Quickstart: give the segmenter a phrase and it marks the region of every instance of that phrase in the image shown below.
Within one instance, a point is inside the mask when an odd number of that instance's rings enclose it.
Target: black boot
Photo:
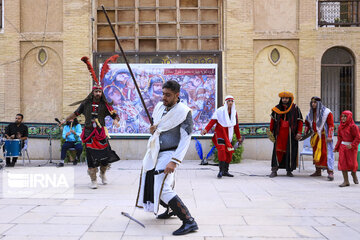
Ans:
[[[224,164],[223,176],[232,177],[234,177],[234,175],[233,175],[228,172],[229,170],[229,163],[224,162],[223,164]]]
[[[172,209],[176,216],[178,216],[183,223],[181,227],[177,230],[173,232],[173,235],[184,235],[194,231],[198,230],[198,226],[194,219],[191,215],[188,209],[178,196],[176,195],[175,197],[170,200],[168,204],[171,209]]]
[[[10,158],[6,158],[6,167],[12,167],[11,163],[11,159]]]
[[[173,216],[175,216],[175,214],[166,203],[161,200],[160,199],[160,203],[165,209],[166,207],[166,211],[163,213],[158,215],[157,218],[158,219],[168,219]]]
[[[219,172],[217,176],[217,178],[222,178],[223,174],[224,168],[223,166],[225,162],[221,161],[219,161]]]
[[[271,178],[273,178],[277,176],[277,172],[278,168],[276,167],[272,167],[271,170],[271,174],[268,176]]]

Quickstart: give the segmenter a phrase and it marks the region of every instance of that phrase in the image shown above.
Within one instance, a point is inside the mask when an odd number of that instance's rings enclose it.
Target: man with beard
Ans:
[[[218,178],[222,178],[224,176],[231,177],[235,176],[229,173],[229,165],[232,160],[232,155],[234,152],[234,148],[232,144],[232,139],[235,132],[239,145],[242,141],[238,121],[238,119],[233,96],[229,95],[230,96],[226,96],[224,105],[216,110],[207,126],[202,130],[201,135],[205,135],[206,133],[210,131],[214,124],[216,124],[214,136],[213,136],[212,140],[218,151],[219,167],[219,172],[217,176]]]
[[[120,119],[110,104],[106,100],[102,87],[97,79],[90,63],[87,57],[83,57],[82,59],[87,65],[96,84],[93,87],[92,91],[81,103],[77,110],[66,118],[62,123],[63,124],[75,118],[81,114],[85,115],[85,126],[81,135],[81,139],[85,143],[88,167],[88,174],[90,175],[91,183],[90,188],[95,189],[97,188],[97,178],[96,173],[98,172],[98,168],[100,165],[100,177],[104,185],[107,184],[105,173],[109,166],[109,163],[119,160],[119,158],[114,151],[111,150],[107,135],[107,130],[105,127],[105,116],[111,116],[114,120],[113,124],[118,126]],[[79,104],[77,102],[71,105]],[[101,75],[104,76],[103,72]]]
[[[275,139],[272,157],[271,167],[271,173],[269,177],[272,178],[277,176],[277,171],[279,168],[286,169],[288,177],[293,177],[292,171],[296,169],[298,160],[298,142],[301,137],[303,124],[303,120],[302,115],[300,110],[294,103],[294,95],[290,92],[281,92],[279,94],[280,100],[279,104],[272,109],[270,126],[270,130],[273,135]]]
[[[332,139],[334,130],[334,124],[333,115],[330,110],[323,105],[319,97],[312,97],[310,103],[310,110],[307,116],[305,122],[306,125],[305,130],[305,135],[310,130],[314,133],[311,138],[311,144],[313,148],[313,161],[317,170],[309,176],[317,177],[315,176],[321,176],[321,169],[327,169],[328,175],[328,180],[333,182],[334,178],[334,172],[333,174],[334,166],[333,141]]]
[[[21,140],[21,148],[25,147],[24,146],[24,142],[28,137],[28,127],[22,123],[23,119],[23,115],[19,113],[19,114],[16,115],[15,121],[14,123],[10,123],[5,129],[5,138],[8,139],[17,139]],[[16,163],[18,157],[12,157],[12,161],[10,157],[6,157],[6,167],[14,167]],[[5,145],[3,149],[5,152]]]
[[[136,206],[150,212],[158,213],[159,204],[166,208],[165,212],[157,216],[158,219],[167,219],[174,215],[178,216],[183,223],[179,229],[173,232],[173,235],[183,235],[194,231],[198,229],[197,224],[188,209],[173,189],[174,185],[174,172],[177,166],[180,165],[186,153],[190,143],[193,125],[192,118],[191,109],[182,103],[179,100],[180,86],[176,81],[170,80],[163,85],[163,102],[159,102],[156,106],[153,112],[154,125],[149,128],[152,135],[149,140],[146,154],[143,160],[143,164]]]

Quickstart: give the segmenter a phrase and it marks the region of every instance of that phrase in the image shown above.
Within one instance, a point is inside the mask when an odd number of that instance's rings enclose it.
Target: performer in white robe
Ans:
[[[178,216],[183,221],[183,225],[177,230],[173,232],[173,235],[183,235],[198,230],[197,224],[187,208],[173,189],[174,185],[174,172],[176,167],[180,165],[186,153],[190,143],[193,125],[191,109],[179,101],[180,85],[175,81],[170,80],[163,84],[163,102],[159,102],[154,109],[153,114],[154,125],[149,129],[152,134],[148,142],[147,151],[144,157],[136,206],[150,212],[158,213],[159,203],[166,208],[165,213],[158,215],[157,219],[167,219],[174,215]]]

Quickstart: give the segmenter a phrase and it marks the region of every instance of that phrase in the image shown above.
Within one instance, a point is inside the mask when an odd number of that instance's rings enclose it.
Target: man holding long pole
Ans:
[[[179,98],[180,92],[180,85],[175,81],[168,81],[163,86],[163,102],[159,102],[156,106],[153,113],[153,118],[151,118],[132,71],[112,25],[104,7],[105,6],[101,6],[124,58],[147,115],[151,124],[150,131],[152,135],[149,140],[146,154],[143,160],[143,164],[138,195],[136,203],[137,207],[143,208],[147,211],[151,211],[157,214],[159,205],[160,204],[166,208],[166,212],[157,217],[161,219],[166,219],[174,215],[178,216],[183,222],[182,226],[177,230],[173,232],[173,235],[183,235],[198,230],[197,224],[188,209],[178,196],[173,190],[174,182],[174,173],[175,169],[181,162],[185,155],[190,143],[193,126],[191,109],[182,103]]]
[[[176,81],[170,80],[163,85],[163,102],[159,102],[156,106],[153,113],[154,125],[150,127],[151,136],[148,142],[146,155],[143,160],[143,164],[136,206],[145,210],[157,214],[159,209],[159,204],[166,208],[165,213],[158,215],[157,219],[167,219],[174,215],[178,216],[183,223],[179,229],[173,232],[173,235],[183,235],[198,230],[197,224],[188,209],[173,189],[175,180],[174,172],[177,166],[180,165],[186,153],[190,143],[193,125],[191,109],[179,101],[180,86]]]

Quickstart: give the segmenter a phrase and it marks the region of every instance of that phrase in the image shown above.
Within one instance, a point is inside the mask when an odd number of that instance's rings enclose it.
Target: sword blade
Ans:
[[[125,212],[121,212],[122,215],[137,223],[143,227],[144,229],[145,227],[146,226],[139,221],[132,217],[127,213]]]

